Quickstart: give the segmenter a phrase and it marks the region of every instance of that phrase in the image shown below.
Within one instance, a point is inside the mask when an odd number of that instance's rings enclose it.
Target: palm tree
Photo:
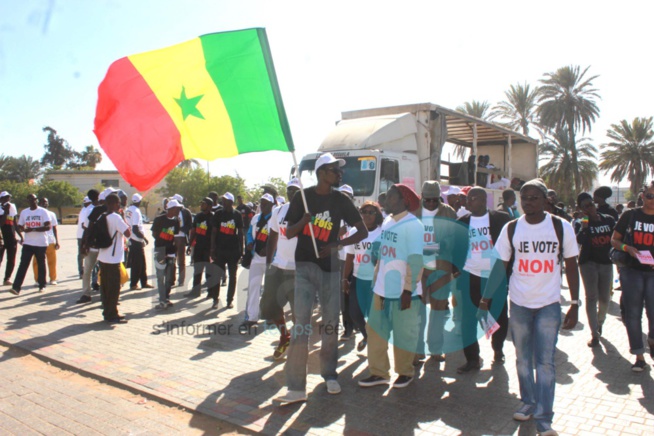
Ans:
[[[466,102],[462,105],[458,106],[455,110],[464,114],[472,116],[489,122],[492,118],[492,114],[490,112],[490,103],[487,101],[482,102],[474,100],[470,102]],[[467,147],[460,145],[454,145],[454,152],[456,156],[462,159],[464,158],[468,149]]]
[[[98,164],[101,163],[103,157],[100,151],[93,146],[89,145],[79,154],[79,158],[81,166],[89,167],[95,169]]]
[[[499,102],[492,110],[490,114],[492,118],[499,117],[508,121],[507,126],[515,131],[521,130],[526,137],[529,133],[529,125],[536,125],[538,121],[536,112],[537,110],[537,101],[539,94],[539,88],[530,89],[530,84],[523,84],[510,85],[510,89],[505,92],[506,100]]]
[[[635,118],[630,125],[627,120],[623,120],[618,124],[612,124],[606,135],[613,141],[601,146],[603,150],[599,167],[606,172],[612,169],[611,181],[618,182],[626,178],[631,182],[630,189],[635,198],[636,194],[643,185],[647,177],[653,172],[654,158],[654,143],[652,139],[654,135],[652,117],[647,118]]]
[[[596,75],[586,79],[585,76],[590,66],[581,72],[579,66],[565,66],[552,73],[546,73],[541,81],[538,115],[542,126],[549,130],[564,129],[568,134],[572,163],[571,172],[576,192],[581,192],[582,181],[581,169],[579,165],[579,155],[575,141],[576,135],[580,127],[584,134],[587,128],[590,133],[593,123],[599,115],[599,109],[594,100],[600,98],[592,83],[598,76]]]
[[[481,102],[474,100],[470,102],[466,102],[462,105],[457,107],[455,110],[462,113],[484,120],[489,121],[492,119],[492,115],[490,112],[490,103],[487,101]]]
[[[177,168],[193,169],[198,168],[201,166],[200,162],[196,159],[186,159],[178,164]]]
[[[30,156],[23,155],[16,158],[10,158],[10,160],[6,166],[6,172],[9,179],[19,182],[28,182],[33,179],[37,179],[42,173],[39,161],[35,160]]]
[[[597,148],[590,143],[588,138],[584,138],[571,142],[569,133],[564,129],[559,128],[550,136],[546,136],[544,141],[539,148],[539,155],[541,160],[547,160],[545,164],[540,167],[540,175],[544,180],[548,187],[555,190],[565,203],[569,204],[574,202],[577,194],[583,190],[590,190],[598,173],[598,167],[595,161]],[[570,183],[570,175],[573,171],[574,164],[572,159],[573,143],[576,148],[578,158],[579,190]]]

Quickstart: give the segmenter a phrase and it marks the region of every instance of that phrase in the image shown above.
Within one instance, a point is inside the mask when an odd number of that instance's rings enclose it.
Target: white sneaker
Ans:
[[[50,281],[49,285],[50,284],[51,285],[58,285],[58,282],[56,280]]]
[[[307,400],[307,396],[305,391],[300,391],[288,390],[286,394],[278,397],[274,399],[274,402],[278,403],[283,406],[284,405],[288,405],[293,404],[299,402],[303,402]]]
[[[341,389],[340,385],[337,380],[330,379],[332,380],[326,380],[327,392],[330,394],[339,394],[341,393]]]

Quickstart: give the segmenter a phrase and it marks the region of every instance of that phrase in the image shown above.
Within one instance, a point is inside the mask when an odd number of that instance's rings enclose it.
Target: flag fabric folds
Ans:
[[[112,64],[99,87],[94,131],[104,151],[128,183],[140,190],[147,190],[162,180],[169,171],[185,159],[198,158],[209,160],[251,152],[273,150],[294,151],[293,144],[270,53],[265,29],[257,28],[205,35],[170,47],[122,58]]]

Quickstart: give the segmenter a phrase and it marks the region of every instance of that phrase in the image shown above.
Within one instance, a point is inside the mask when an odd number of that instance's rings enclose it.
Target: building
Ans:
[[[144,192],[138,191],[133,187],[115,170],[61,170],[59,171],[50,171],[43,177],[47,180],[60,181],[66,181],[79,189],[81,193],[86,194],[90,189],[98,187],[102,184],[105,188],[110,187],[123,190],[127,195],[130,202],[134,193],[139,192],[144,198],[146,204],[142,205],[142,209],[146,215],[153,216],[156,206],[152,211],[148,211],[147,202],[152,201],[161,196],[155,193],[160,188],[165,186],[165,181],[163,180],[149,190]],[[76,213],[74,208],[70,211],[66,210],[63,214],[72,213]]]

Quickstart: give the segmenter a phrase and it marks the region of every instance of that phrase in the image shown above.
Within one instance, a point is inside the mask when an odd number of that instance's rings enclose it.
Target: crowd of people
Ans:
[[[296,178],[287,183],[286,200],[267,184],[256,205],[248,205],[230,193],[211,192],[199,203],[199,213],[192,215],[179,194],[163,200],[163,210],[153,221],[150,233],[154,246],[154,265],[159,311],[171,308],[171,288],[185,284],[188,255],[193,266],[192,286],[185,298],[200,298],[204,290],[214,309],[218,307],[221,285],[227,284],[226,308],[233,308],[238,265],[249,268],[247,299],[241,328],[256,328],[261,319],[278,330],[280,338],[272,354],[277,361],[287,355],[285,369],[287,391],[276,399],[281,405],[305,401],[310,337],[317,327],[321,340],[320,371],[329,394],[341,393],[337,370],[338,342],[362,335],[355,349],[367,353],[368,372],[356,382],[363,388],[385,385],[403,389],[413,382],[417,363],[428,358],[440,363],[453,348],[445,325],[452,325],[457,345],[466,359],[456,370],[463,375],[483,367],[478,340],[483,333],[490,337],[496,366],[504,363],[504,344],[509,332],[514,345],[522,406],[512,415],[517,421],[535,420],[538,433],[552,436],[556,346],[559,329],[573,329],[577,324],[581,305],[579,271],[584,285],[590,347],[598,347],[613,290],[614,263],[619,269],[621,317],[635,361],[630,370],[641,373],[646,367],[642,323],[643,308],[648,315],[648,351],[654,356],[654,182],[643,190],[637,204],[618,211],[607,203],[613,192],[605,186],[592,193],[580,193],[571,216],[558,201],[557,195],[538,178],[524,183],[519,190],[505,189],[498,210],[491,209],[487,191],[476,187],[442,189],[436,180],[423,183],[420,197],[412,187],[397,182],[375,202],[367,201],[356,208],[352,188],[342,183],[344,161],[326,152],[315,163],[316,185],[303,189]],[[130,290],[156,287],[149,283],[145,247],[150,241],[144,230],[140,194],[134,194],[128,207],[126,193],[109,188],[101,192],[89,190],[79,217],[77,266],[83,286],[77,304],[91,303],[93,289],[100,290],[104,319],[111,323],[127,323],[117,308],[121,286],[128,281]],[[29,194],[29,206],[19,214],[8,192],[1,192],[0,217],[3,243],[0,258],[6,262],[4,281],[13,295],[19,295],[31,260],[40,293],[48,283],[56,286],[56,252],[59,248],[56,215],[48,210],[48,200]],[[562,278],[565,273],[569,292],[566,312],[562,319]],[[18,244],[22,246],[19,266],[12,282]],[[318,304],[320,323],[311,322]],[[389,344],[393,353],[393,369],[389,357]]]

